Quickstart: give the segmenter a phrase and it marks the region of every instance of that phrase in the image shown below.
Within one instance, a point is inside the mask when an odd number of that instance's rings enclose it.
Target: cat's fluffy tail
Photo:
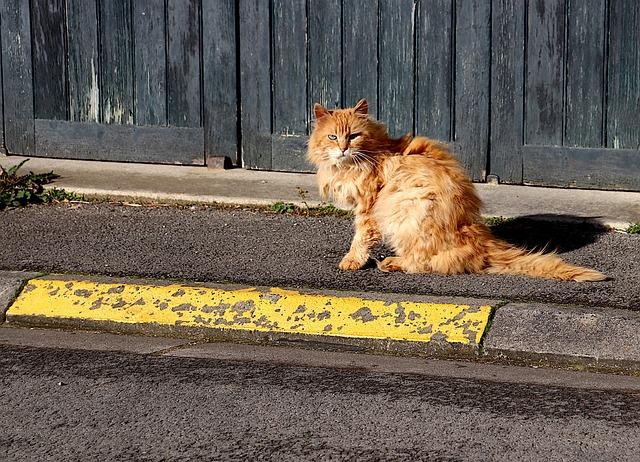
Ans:
[[[605,275],[595,270],[570,264],[564,261],[553,253],[531,252],[512,246],[505,242],[496,239],[492,239],[486,244],[489,267],[484,270],[488,273],[511,274],[516,274],[567,281],[601,281],[607,279]]]

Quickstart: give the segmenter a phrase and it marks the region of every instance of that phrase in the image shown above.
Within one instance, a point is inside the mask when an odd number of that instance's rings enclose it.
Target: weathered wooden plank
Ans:
[[[271,169],[271,100],[271,75],[270,20],[269,2],[257,2],[253,0],[239,0],[240,79],[241,93],[242,161],[246,168]]]
[[[428,2],[417,3],[416,22],[416,108],[415,120],[416,133],[445,141],[451,141],[451,123],[452,107],[451,103],[452,89],[452,0],[435,0]]]
[[[604,34],[606,15],[606,0],[568,0],[567,15],[568,22],[567,29],[565,126],[564,146],[602,147],[602,129],[604,78],[603,70]]]
[[[40,118],[66,120],[68,116],[67,77],[66,72],[66,51],[65,20],[66,12],[64,0],[31,0],[32,53],[34,88],[34,109],[35,117]]]
[[[341,0],[310,0],[308,13],[309,13],[308,53],[309,97],[307,103],[309,121],[313,119],[313,104],[317,102],[329,108],[341,107],[342,70],[341,43],[342,24],[341,11]],[[352,104],[348,100],[347,105]]]
[[[92,159],[134,162],[146,162],[174,164],[178,163],[200,165],[204,164],[204,137],[202,128],[164,127],[86,123],[46,120],[35,120],[37,155],[45,157],[58,157],[78,159]]]
[[[639,114],[640,100],[640,2],[636,1],[616,0],[611,0],[610,9],[609,53],[608,66],[608,98],[606,132],[607,130],[606,146],[616,148],[640,149],[640,118]]]
[[[526,85],[526,119],[525,142],[529,144],[552,145],[562,145],[563,125],[564,50],[565,24],[564,20],[565,0],[531,0],[528,4],[527,68]]]
[[[369,112],[373,117],[377,117],[378,99],[377,91],[378,85],[378,49],[377,45],[378,29],[378,0],[343,0],[343,38],[342,63],[343,73],[342,77],[343,97],[342,106],[353,106],[360,98],[366,98],[369,104]]]
[[[522,123],[523,119],[522,92],[525,16],[524,0],[497,0],[492,5],[492,54],[491,69],[490,134],[489,173],[498,176],[501,183],[522,183],[522,153],[521,148],[523,141]]]
[[[230,158],[234,164],[238,162],[238,120],[236,82],[236,2],[232,0],[225,0],[215,2],[205,1],[202,5],[202,23],[206,25],[203,29],[203,61],[205,150],[205,154],[209,156],[225,156]]]
[[[640,190],[640,151],[631,149],[574,148],[566,147],[524,146],[524,184],[551,186],[604,189],[627,190]]]
[[[276,171],[299,172],[312,172],[316,170],[306,159],[308,139],[308,135],[291,135],[273,134],[272,141],[274,161],[272,169]]]
[[[22,0],[2,0],[0,4],[0,16],[2,23],[0,30],[2,49],[4,108],[5,145],[8,153],[30,155],[34,153],[34,119],[32,75],[31,37],[29,11],[29,3]]]
[[[193,127],[201,126],[200,83],[200,50],[199,35],[200,31],[199,10],[199,0],[167,0],[168,67],[167,80],[168,102],[168,120],[170,125],[178,126]]]
[[[305,0],[273,0],[273,15],[272,36],[273,58],[273,123],[274,133],[291,134],[307,134],[307,106],[306,31]]]
[[[0,155],[4,155],[7,154],[5,143],[5,135],[4,110],[0,110]],[[3,91],[1,91],[3,87],[2,78],[3,71],[2,70],[2,53],[0,49],[0,108],[4,108],[4,104]],[[0,12],[2,11],[0,8]],[[0,22],[1,24],[1,17]]]
[[[167,125],[166,57],[165,34],[165,15],[164,0],[147,0],[143,2],[137,1],[132,2],[133,11],[134,49],[135,87],[135,124],[140,125]]]
[[[132,24],[130,0],[99,1],[100,9],[100,50],[101,118],[104,123],[129,124],[134,123],[134,97],[132,39]]]
[[[486,176],[489,135],[489,100],[491,55],[490,50],[491,27],[490,4],[484,0],[471,0],[464,2],[456,2],[455,53],[455,82],[454,137],[455,153],[473,180],[484,180]]]
[[[388,124],[390,133],[394,136],[399,136],[414,131],[414,36],[415,4],[413,0],[379,0],[379,106],[379,118]]]
[[[272,30],[273,68],[272,74],[273,78],[273,135],[295,136],[306,135],[308,131],[307,62],[307,35],[306,0],[273,0]],[[274,144],[272,148],[272,169],[277,170],[299,171],[309,167],[305,158],[280,149]]]
[[[67,15],[68,65],[69,91],[69,120],[74,121],[99,121],[100,117],[99,63],[98,52],[98,13],[96,9],[96,0],[66,0]]]

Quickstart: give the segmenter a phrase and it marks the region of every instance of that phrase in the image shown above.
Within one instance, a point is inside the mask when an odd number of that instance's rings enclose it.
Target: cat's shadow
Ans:
[[[513,218],[497,220],[490,227],[493,235],[523,249],[549,252],[564,253],[584,247],[595,242],[601,234],[610,232],[609,228],[601,223],[597,217],[581,217],[570,215],[546,214],[530,215]],[[377,249],[374,255],[380,259],[393,254],[392,250],[383,245]],[[376,259],[372,258],[367,263],[363,269],[376,268]]]
[[[562,253],[578,249],[593,243],[597,240],[599,236],[611,230],[601,223],[597,217],[580,217],[569,215],[547,214],[523,216],[500,221],[490,227],[495,236],[517,246],[532,250],[554,251],[558,253]]]

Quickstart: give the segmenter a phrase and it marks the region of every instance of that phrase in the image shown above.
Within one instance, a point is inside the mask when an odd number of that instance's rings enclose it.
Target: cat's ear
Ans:
[[[320,104],[315,102],[314,107],[314,113],[317,120],[330,115],[330,112],[324,107]]]
[[[357,114],[364,115],[366,116],[368,113],[368,103],[366,99],[360,99],[356,104],[354,108],[354,112]]]

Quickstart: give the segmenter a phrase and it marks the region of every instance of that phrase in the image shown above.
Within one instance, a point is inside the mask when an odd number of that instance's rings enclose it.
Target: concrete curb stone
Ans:
[[[640,370],[640,313],[635,311],[593,307],[573,307],[549,304],[533,303],[510,303],[501,307],[495,312],[492,324],[484,343],[484,354],[489,357],[522,360],[544,360],[558,364],[579,364],[589,367]]]
[[[25,282],[30,279],[38,276],[38,273],[13,271],[0,271],[0,323],[4,322],[7,309],[17,295],[19,290],[24,283]]]

